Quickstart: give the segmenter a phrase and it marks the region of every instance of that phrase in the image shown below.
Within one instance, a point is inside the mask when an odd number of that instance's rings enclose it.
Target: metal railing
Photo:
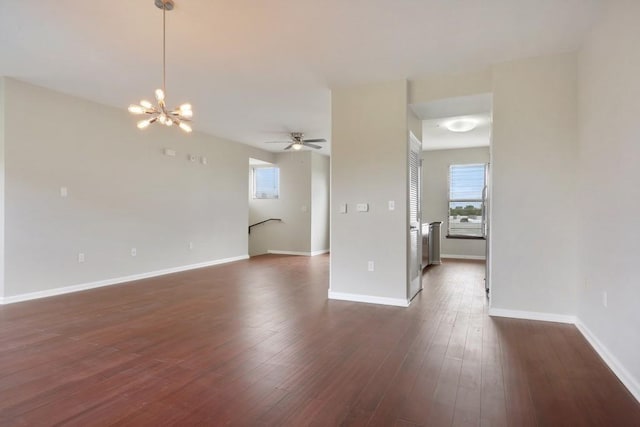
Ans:
[[[263,224],[270,221],[275,221],[282,222],[282,219],[278,218],[272,218],[250,225],[248,228],[248,233],[250,234],[253,227]]]

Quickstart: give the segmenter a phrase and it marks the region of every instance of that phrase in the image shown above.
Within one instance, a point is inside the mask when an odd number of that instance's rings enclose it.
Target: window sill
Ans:
[[[474,240],[486,240],[486,238],[481,236],[474,236],[454,235],[447,235],[446,238],[449,239],[455,239]]]

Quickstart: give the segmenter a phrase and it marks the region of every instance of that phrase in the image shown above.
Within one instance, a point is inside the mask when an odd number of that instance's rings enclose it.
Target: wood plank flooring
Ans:
[[[477,262],[445,261],[444,265],[428,267],[423,279],[425,287],[408,309],[327,300],[329,256],[299,257],[269,256],[79,293],[0,307],[0,426],[204,425],[379,426],[640,426],[640,407],[572,325],[488,317],[483,285],[483,265]]]

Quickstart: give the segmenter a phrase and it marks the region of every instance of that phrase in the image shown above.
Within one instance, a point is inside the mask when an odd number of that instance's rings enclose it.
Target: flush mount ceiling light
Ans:
[[[450,131],[455,132],[467,132],[472,130],[476,128],[478,124],[478,121],[473,119],[468,119],[456,119],[448,121],[443,124],[445,128],[446,128]]]
[[[145,129],[151,124],[157,122],[169,126],[177,125],[184,131],[188,133],[192,131],[192,127],[187,123],[190,122],[193,115],[191,104],[185,103],[176,108],[172,110],[168,110],[165,103],[166,89],[166,12],[174,9],[174,0],[155,0],[155,6],[162,9],[163,19],[163,66],[162,88],[155,91],[155,95],[158,105],[154,105],[150,102],[146,100],[142,100],[138,105],[134,104],[130,105],[128,109],[130,113],[138,115],[147,115],[147,118],[138,122],[136,126],[140,129]]]

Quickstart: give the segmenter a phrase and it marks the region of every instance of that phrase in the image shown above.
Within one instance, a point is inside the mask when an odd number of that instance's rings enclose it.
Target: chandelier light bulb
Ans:
[[[157,89],[155,92],[156,99],[159,101],[163,101],[165,99],[165,95],[163,90],[161,89]]]
[[[138,128],[140,129],[144,129],[148,127],[150,125],[151,121],[152,120],[146,119],[148,120],[143,120],[138,122],[137,125]]]
[[[153,107],[151,103],[149,101],[145,100],[141,100],[139,105],[147,109],[152,109]]]
[[[180,122],[179,125],[180,128],[184,131],[188,133],[190,133],[192,132],[192,128],[188,124],[184,122]]]
[[[169,119],[167,120],[166,121],[166,126],[170,127],[171,126],[173,125],[173,120]]]
[[[161,124],[165,124],[167,119],[166,115],[163,112],[159,117],[159,121]]]
[[[128,107],[128,111],[133,114],[142,114],[144,113],[144,109],[142,106],[133,104]]]
[[[181,110],[180,112],[182,117],[188,118],[192,118],[193,114],[192,110]]]

